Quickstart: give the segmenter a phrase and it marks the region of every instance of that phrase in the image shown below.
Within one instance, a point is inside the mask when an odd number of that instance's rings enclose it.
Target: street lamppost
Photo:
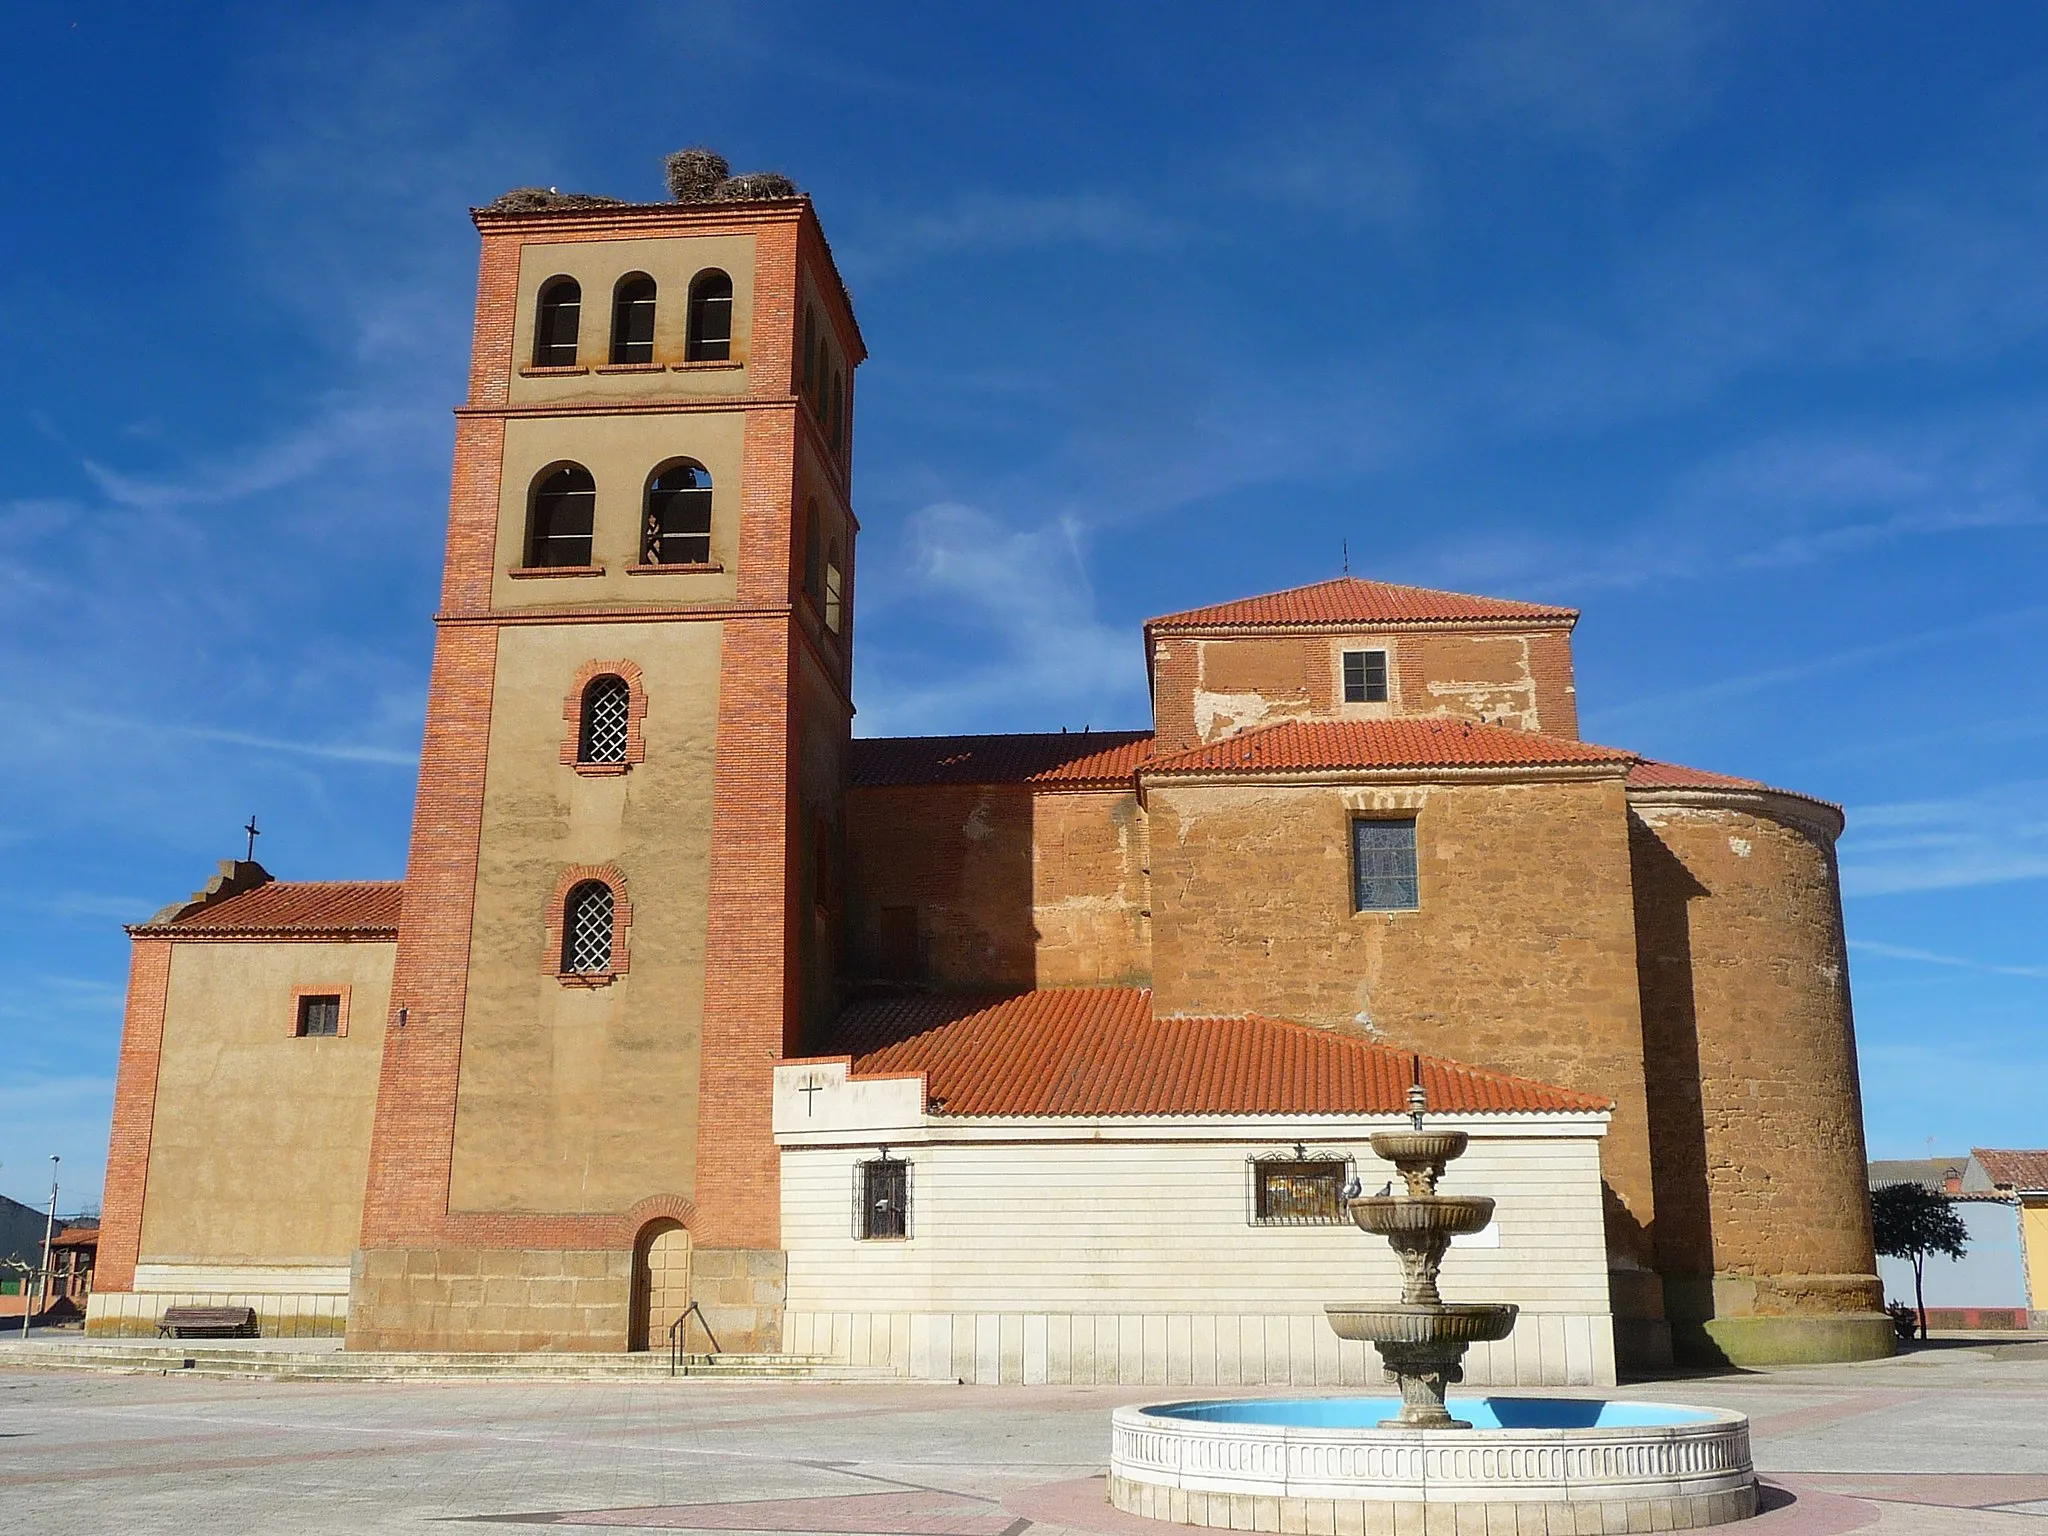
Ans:
[[[35,1297],[31,1298],[25,1280],[22,1337],[25,1344],[29,1333],[30,1319],[36,1309],[35,1303],[47,1304],[54,1231],[54,1216],[58,1198],[58,1187],[59,1156],[52,1154],[51,1159],[52,1165],[52,1186],[46,1218],[46,1229],[41,1268],[37,1276]]]

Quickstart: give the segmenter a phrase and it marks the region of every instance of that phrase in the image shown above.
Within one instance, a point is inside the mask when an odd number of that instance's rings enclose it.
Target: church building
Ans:
[[[809,198],[696,151],[653,205],[522,189],[473,214],[483,243],[468,398],[458,409],[446,557],[409,859],[403,882],[277,880],[250,858],[135,927],[90,1332],[148,1335],[172,1303],[249,1305],[266,1335],[337,1335],[365,1350],[701,1351],[806,1355],[976,1381],[1340,1384],[1377,1374],[1323,1322],[1322,1303],[1395,1293],[1392,1256],[1348,1223],[1343,1193],[1391,1179],[1366,1142],[1402,1119],[1418,1077],[1434,1120],[1474,1138],[1449,1187],[1496,1196],[1496,1223],[1452,1251],[1446,1294],[1521,1304],[1516,1334],[1473,1355],[1476,1382],[1595,1382],[1671,1361],[1848,1360],[1890,1352],[1864,1191],[1864,1145],[1835,854],[1841,811],[1814,798],[1580,739],[1569,608],[1344,578],[1153,618],[1142,634],[1154,713],[1150,730],[884,739],[852,737],[858,531],[850,477],[861,332]]]

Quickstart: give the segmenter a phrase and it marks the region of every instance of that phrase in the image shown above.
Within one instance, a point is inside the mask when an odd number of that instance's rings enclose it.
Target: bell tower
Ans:
[[[854,370],[866,354],[812,204],[779,176],[727,178],[674,176],[679,201],[646,205],[522,190],[472,214],[483,241],[468,400],[459,408],[446,558],[415,817],[349,1325],[352,1348],[646,1348],[692,1298],[725,1350],[779,1349],[783,1266],[770,1101],[773,1065],[833,1013],[857,525],[849,501]]]

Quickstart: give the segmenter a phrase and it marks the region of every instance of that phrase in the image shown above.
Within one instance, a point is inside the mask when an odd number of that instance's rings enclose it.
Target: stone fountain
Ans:
[[[1426,1131],[1419,1059],[1409,1098],[1409,1130],[1371,1134],[1371,1148],[1398,1169],[1406,1189],[1347,1201],[1357,1227],[1388,1239],[1403,1269],[1400,1301],[1333,1303],[1324,1309],[1336,1334],[1374,1345],[1401,1396],[1202,1400],[1118,1408],[1113,1413],[1109,1496],[1120,1511],[1189,1525],[1241,1529],[1376,1533],[1507,1530],[1565,1536],[1590,1530],[1695,1529],[1746,1518],[1758,1508],[1747,1418],[1732,1411],[1598,1398],[1497,1395],[1446,1402],[1471,1344],[1507,1338],[1518,1316],[1516,1305],[1445,1303],[1438,1290],[1439,1271],[1452,1237],[1482,1231],[1495,1214],[1491,1197],[1437,1193],[1445,1168],[1467,1150],[1468,1133]]]
[[[1399,1303],[1330,1303],[1324,1310],[1339,1337],[1371,1343],[1380,1355],[1390,1380],[1398,1383],[1402,1404],[1398,1416],[1381,1422],[1384,1428],[1472,1428],[1471,1423],[1454,1418],[1445,1405],[1446,1388],[1463,1380],[1462,1360],[1471,1343],[1501,1340],[1511,1332],[1519,1310],[1514,1304],[1444,1303],[1438,1288],[1439,1271],[1452,1237],[1481,1232],[1492,1219],[1495,1202],[1487,1196],[1437,1194],[1447,1164],[1464,1154],[1469,1138],[1465,1132],[1430,1132],[1423,1129],[1426,1102],[1418,1058],[1415,1082],[1409,1092],[1411,1131],[1375,1133],[1369,1140],[1375,1153],[1398,1168],[1406,1193],[1358,1197],[1347,1202],[1350,1215],[1360,1229],[1384,1237],[1395,1251],[1404,1275]]]

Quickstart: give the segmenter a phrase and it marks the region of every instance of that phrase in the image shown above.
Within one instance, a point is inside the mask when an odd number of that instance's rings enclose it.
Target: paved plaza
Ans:
[[[1112,1406],[1172,1395],[1156,1389],[704,1382],[389,1384],[202,1379],[0,1368],[0,1525],[15,1533],[298,1533],[643,1529],[756,1533],[915,1533],[919,1536],[1163,1535],[1174,1529],[1114,1513],[1102,1499]],[[1775,1536],[1858,1531],[2048,1535],[2048,1338],[1991,1342],[1946,1341],[1888,1362],[1635,1384],[1625,1395],[1733,1407],[1751,1414],[1767,1512],[1737,1530]]]

